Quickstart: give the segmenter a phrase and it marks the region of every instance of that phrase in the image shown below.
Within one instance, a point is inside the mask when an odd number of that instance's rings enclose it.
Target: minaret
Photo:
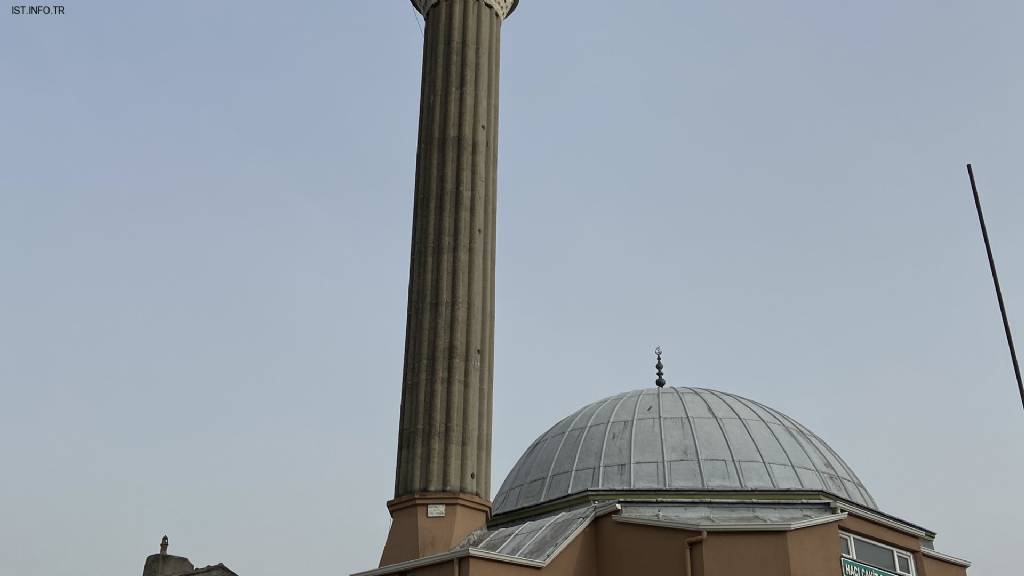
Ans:
[[[395,495],[388,505],[393,521],[381,562],[381,566],[448,551],[470,532],[484,526],[490,512],[490,468],[493,362],[496,188],[500,38],[502,22],[515,8],[519,0],[412,0],[426,21],[425,30],[405,351]]]

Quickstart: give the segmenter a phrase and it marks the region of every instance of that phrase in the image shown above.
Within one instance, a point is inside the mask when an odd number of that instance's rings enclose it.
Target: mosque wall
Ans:
[[[840,559],[842,552],[840,546],[838,523],[834,522],[827,524],[804,528],[787,533],[789,563],[792,576],[819,576],[823,574],[839,574]]]
[[[787,532],[736,532],[730,533],[716,532],[708,535],[707,540],[702,544],[703,560],[703,569],[707,575],[742,576],[754,574],[758,576],[787,576],[791,575]],[[838,555],[835,560],[838,564]]]
[[[839,576],[843,574],[841,561],[840,530],[904,549],[914,557],[917,576],[967,576],[965,568],[921,554],[919,541],[915,537],[863,519],[851,517],[836,522],[787,531],[718,531],[707,533],[702,540],[698,531],[617,521],[615,515],[606,515],[597,519],[567,544],[546,567],[539,568],[478,557],[465,557],[394,574],[405,576],[768,576]],[[690,540],[690,570],[687,569],[687,544]]]
[[[915,561],[918,562],[918,566],[923,566],[923,571],[920,571],[919,576],[966,576],[966,569],[962,567],[947,563],[937,559],[933,559],[919,554]]]
[[[891,545],[909,551],[920,550],[920,540],[916,537],[851,515],[840,521],[839,526],[843,530]]]
[[[590,526],[597,534],[597,553],[598,575],[605,576],[636,574],[643,574],[647,576],[680,576],[685,557],[684,540],[700,533],[618,522],[611,516],[605,516]]]
[[[560,576],[598,576],[601,572],[598,560],[599,538],[599,531],[595,525],[591,524],[552,561],[548,568],[552,570],[552,574]]]

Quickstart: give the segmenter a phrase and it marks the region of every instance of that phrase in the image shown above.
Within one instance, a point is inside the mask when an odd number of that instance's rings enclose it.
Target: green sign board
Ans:
[[[893,573],[866,565],[844,557],[842,560],[842,572],[843,576],[899,576]]]

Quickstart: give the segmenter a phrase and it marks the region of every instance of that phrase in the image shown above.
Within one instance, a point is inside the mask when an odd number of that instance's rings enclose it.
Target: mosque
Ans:
[[[394,499],[386,503],[393,520],[379,566],[353,576],[887,576],[966,576],[969,562],[935,550],[935,532],[885,512],[844,459],[797,420],[760,402],[712,389],[667,386],[659,350],[655,384],[587,403],[556,423],[526,449],[491,500],[491,455],[499,70],[502,23],[516,8],[519,0],[411,0],[426,20],[424,45],[405,352]],[[169,560],[164,549],[147,560],[145,576],[209,573],[234,575],[222,565],[195,570],[186,559]],[[625,387],[643,386],[646,373]]]
[[[660,354],[655,386],[628,391],[583,405],[554,425],[527,447],[491,501],[490,467],[493,363],[496,175],[501,23],[516,9],[519,0],[411,0],[426,20],[417,157],[405,358],[394,500],[388,503],[392,524],[379,567],[355,576],[575,575],[798,576],[965,576],[969,563],[934,549],[935,532],[884,512],[850,466],[819,437],[794,419],[762,403],[712,389],[670,387],[662,377]]]

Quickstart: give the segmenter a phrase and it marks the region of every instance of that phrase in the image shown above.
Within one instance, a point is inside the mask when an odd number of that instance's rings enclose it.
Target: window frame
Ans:
[[[889,571],[889,569],[876,566],[862,561],[856,558],[856,548],[854,540],[860,540],[872,545],[878,546],[887,549],[893,553],[894,566],[897,567],[892,572],[900,576],[916,576],[916,565],[912,554],[904,550],[873,540],[849,533],[840,531],[840,538],[846,541],[851,554],[843,554],[841,551],[841,556],[873,566],[882,570]],[[910,568],[910,572],[905,572],[901,570],[899,562],[899,556],[905,557],[908,561]]]

